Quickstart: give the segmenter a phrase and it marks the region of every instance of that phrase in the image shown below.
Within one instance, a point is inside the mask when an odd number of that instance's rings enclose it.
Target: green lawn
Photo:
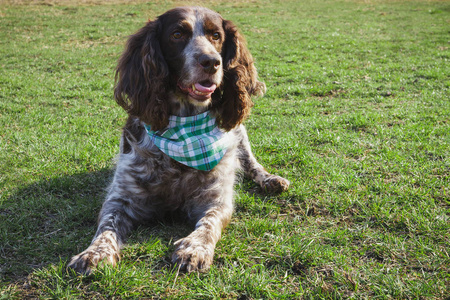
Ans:
[[[120,134],[126,115],[113,101],[114,69],[127,37],[152,18],[175,6],[180,1],[152,1],[145,3],[91,5],[87,0],[76,6],[67,1],[28,5],[0,4],[0,299],[40,298],[44,299],[81,298],[112,299],[138,298],[189,299],[449,299],[450,289],[450,1],[326,1],[206,1],[206,5],[235,22],[247,38],[262,80],[267,83],[267,95],[257,100],[251,116],[246,123],[255,156],[269,171],[291,180],[291,190],[280,195],[266,195],[247,179],[236,187],[235,215],[217,246],[213,268],[207,273],[177,274],[170,261],[174,241],[192,230],[184,224],[163,223],[155,227],[141,227],[133,233],[123,251],[122,262],[115,268],[105,267],[90,276],[78,276],[66,270],[68,260],[89,245],[106,187],[111,177]]]

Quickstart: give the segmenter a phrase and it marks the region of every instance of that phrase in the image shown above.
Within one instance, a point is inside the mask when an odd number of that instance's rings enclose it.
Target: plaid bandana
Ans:
[[[164,153],[180,163],[199,170],[211,170],[218,164],[225,154],[228,148],[229,142],[229,134],[216,126],[216,119],[210,116],[208,111],[198,115],[187,117],[180,117],[171,115],[169,118],[169,124],[166,129],[159,131],[152,131],[150,125],[145,125],[148,134],[154,144]]]

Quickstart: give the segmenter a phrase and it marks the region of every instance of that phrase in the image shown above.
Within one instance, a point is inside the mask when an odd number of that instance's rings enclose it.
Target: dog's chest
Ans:
[[[211,171],[202,171],[184,165],[174,160],[153,147],[147,157],[136,157],[136,152],[130,154],[122,158],[118,165],[118,170],[128,178],[128,189],[137,191],[146,198],[158,199],[165,203],[180,202],[187,198],[191,198],[208,190],[219,190],[228,186],[233,185],[235,174],[238,164],[236,153],[236,146],[232,145],[218,164]]]

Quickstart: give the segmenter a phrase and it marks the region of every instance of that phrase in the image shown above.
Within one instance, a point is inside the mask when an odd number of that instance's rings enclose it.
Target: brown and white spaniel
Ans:
[[[233,209],[233,188],[236,178],[236,170],[241,169],[267,192],[279,192],[288,189],[289,181],[281,177],[269,174],[256,160],[251,151],[246,131],[242,123],[249,114],[252,105],[251,96],[264,94],[265,84],[257,80],[257,74],[252,57],[243,38],[231,21],[225,20],[217,13],[203,7],[181,7],[169,11],[147,24],[130,37],[119,61],[116,73],[115,100],[128,112],[129,117],[123,131],[115,174],[99,216],[97,231],[90,246],[71,260],[69,266],[78,272],[88,274],[102,261],[114,265],[119,259],[119,251],[127,235],[134,226],[162,218],[166,213],[181,212],[195,225],[195,231],[176,242],[172,260],[182,270],[188,272],[208,268],[212,263],[215,246],[221,235],[222,229],[229,223]],[[225,136],[222,154],[211,169],[199,169],[189,165],[171,155],[156,142],[171,129],[171,122],[178,119],[194,119],[200,123],[206,114],[213,122],[212,135]],[[197,138],[195,133],[188,138]]]

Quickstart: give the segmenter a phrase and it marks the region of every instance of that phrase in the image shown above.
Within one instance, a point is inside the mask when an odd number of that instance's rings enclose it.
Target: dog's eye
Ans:
[[[217,32],[213,34],[212,37],[213,40],[219,40],[220,36],[221,35]]]
[[[181,37],[183,36],[181,32],[177,31],[176,30],[173,34],[172,32],[172,38],[177,39],[183,38]]]

